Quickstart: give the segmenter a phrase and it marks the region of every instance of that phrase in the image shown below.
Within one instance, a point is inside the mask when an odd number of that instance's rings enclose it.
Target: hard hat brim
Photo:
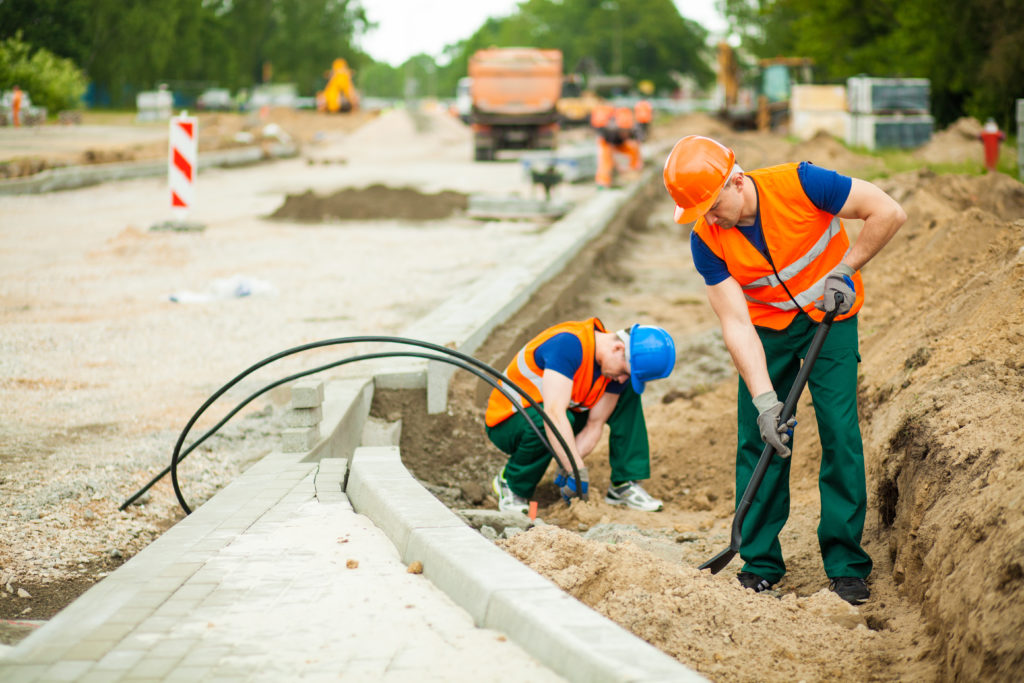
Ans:
[[[693,207],[687,208],[676,206],[674,213],[674,219],[677,224],[687,224],[695,221],[706,213],[718,198],[725,186],[725,182],[709,199]]]

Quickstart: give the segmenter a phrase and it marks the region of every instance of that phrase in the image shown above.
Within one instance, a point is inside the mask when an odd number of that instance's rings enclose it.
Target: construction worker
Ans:
[[[852,605],[871,597],[866,582],[873,562],[861,545],[866,508],[866,488],[862,442],[857,417],[858,312],[865,300],[860,270],[891,238],[907,218],[899,204],[876,186],[802,161],[746,172],[736,163],[735,152],[716,141],[699,135],[680,138],[666,160],[663,183],[676,204],[675,221],[684,225],[695,221],[690,240],[693,262],[705,281],[708,298],[721,323],[724,340],[739,373],[736,492],[738,502],[766,443],[776,450],[743,523],[740,553],[745,563],[737,578],[743,586],[758,592],[770,589],[786,572],[778,536],[789,515],[790,436],[795,420],[779,425],[780,413],[814,332],[825,312],[836,308],[835,292],[844,295],[837,316],[808,379],[822,444],[822,461],[819,476],[822,513],[817,535],[830,589]],[[851,247],[841,218],[864,220],[856,241]]]
[[[593,108],[591,114],[591,126],[598,134],[598,160],[595,181],[599,188],[610,188],[615,164],[614,153],[625,154],[629,159],[629,168],[634,171],[642,169],[642,162],[633,113],[628,107],[616,107],[603,103]]]
[[[16,127],[20,126],[20,112],[22,104],[23,93],[19,86],[20,85],[13,85],[12,92],[11,108],[12,114],[12,124]]]
[[[639,141],[644,141],[648,139],[650,126],[653,118],[653,111],[651,103],[647,100],[638,100],[634,106],[634,112],[638,133],[637,137]]]
[[[560,323],[541,332],[519,351],[504,374],[540,404],[571,452],[566,454],[536,408],[512,390],[513,395],[558,454],[559,470],[554,482],[567,502],[579,491],[588,493],[589,474],[583,460],[595,448],[607,423],[610,429],[609,439],[611,483],[604,502],[643,511],[660,511],[664,504],[647,493],[637,481],[650,477],[649,445],[640,396],[647,382],[669,376],[675,364],[675,347],[671,336],[661,327],[641,325],[609,333],[598,318]],[[528,512],[529,501],[550,463],[551,452],[509,400],[498,391],[492,389],[485,414],[486,431],[492,443],[509,456],[506,464],[491,483],[502,511]],[[579,482],[572,471],[574,462]]]

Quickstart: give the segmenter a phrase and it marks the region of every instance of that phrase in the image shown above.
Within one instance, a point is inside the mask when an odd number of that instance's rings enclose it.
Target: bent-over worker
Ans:
[[[509,390],[558,454],[560,469],[555,482],[567,502],[579,491],[587,494],[590,476],[583,460],[594,449],[602,435],[605,423],[610,427],[609,440],[611,483],[604,502],[644,511],[661,511],[663,503],[649,495],[637,481],[650,478],[649,444],[640,397],[648,381],[668,377],[675,364],[675,347],[671,336],[661,327],[640,325],[609,333],[598,318],[567,322],[547,328],[525,345],[510,363],[504,374],[537,401],[561,434],[570,452],[566,454],[539,412],[514,390]],[[486,431],[490,439],[509,459],[492,483],[501,510],[526,513],[536,487],[544,475],[552,457],[550,451],[508,399],[495,389],[491,391],[485,415]],[[572,462],[576,465],[579,483],[573,475]]]
[[[787,571],[778,536],[789,516],[790,435],[794,421],[779,425],[781,411],[817,325],[835,306],[835,292],[843,294],[843,302],[808,379],[821,440],[819,547],[831,590],[853,605],[871,597],[866,581],[873,563],[861,545],[866,509],[866,488],[862,442],[857,417],[858,312],[865,298],[860,270],[891,238],[907,218],[899,204],[875,185],[803,162],[785,164],[744,173],[731,149],[707,137],[687,136],[678,141],[665,162],[663,182],[676,204],[675,221],[684,224],[696,221],[689,240],[694,263],[705,281],[708,298],[722,325],[723,338],[739,373],[736,496],[739,502],[766,442],[776,450],[744,521],[740,554],[745,563],[737,578],[742,585],[757,592],[770,589]],[[852,247],[841,218],[865,221]]]
[[[610,188],[615,167],[615,153],[623,154],[628,158],[630,171],[639,171],[643,165],[638,138],[638,133],[633,113],[628,107],[614,107],[608,104],[601,104],[593,108],[591,115],[591,125],[597,133],[598,149],[597,170],[595,176],[595,182],[599,188]]]

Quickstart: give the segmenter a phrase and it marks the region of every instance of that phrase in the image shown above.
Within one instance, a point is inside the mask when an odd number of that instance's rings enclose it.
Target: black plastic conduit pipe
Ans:
[[[349,363],[369,359],[400,356],[418,357],[451,364],[466,370],[485,381],[509,399],[515,409],[519,412],[557,460],[555,453],[550,443],[527,415],[523,406],[496,381],[480,372],[476,368],[483,370],[502,381],[526,399],[551,429],[567,457],[575,478],[579,479],[578,469],[563,438],[553,423],[536,401],[521,388],[504,375],[485,363],[464,353],[428,342],[406,338],[385,336],[359,336],[330,339],[294,347],[268,357],[251,366],[223,386],[209,398],[192,417],[180,435],[173,452],[171,464],[119,507],[122,511],[170,471],[172,478],[172,484],[180,505],[187,514],[192,513],[180,490],[177,474],[177,464],[193,450],[214,433],[247,404],[263,393],[286,382]],[[449,358],[416,352],[385,352],[361,355],[328,364],[286,377],[267,385],[245,399],[214,426],[182,453],[181,447],[189,431],[202,414],[225,392],[254,371],[284,357],[307,350],[328,346],[361,342],[384,342],[414,345],[440,352],[454,358]],[[578,492],[577,496],[587,497]]]

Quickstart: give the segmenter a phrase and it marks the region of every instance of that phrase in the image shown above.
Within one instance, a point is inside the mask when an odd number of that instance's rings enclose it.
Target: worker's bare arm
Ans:
[[[763,347],[751,321],[745,299],[739,284],[734,278],[730,277],[715,285],[707,286],[707,295],[713,309],[721,322],[724,340],[736,367],[753,397],[773,389],[768,372]]]
[[[576,443],[571,424],[566,414],[570,403],[573,382],[571,378],[551,370],[544,370],[542,388],[543,408],[572,452],[570,456],[578,468],[583,467],[583,459],[577,450]],[[570,461],[564,452],[549,425],[545,422],[545,431],[548,439],[554,449],[563,468],[571,472],[572,468]]]
[[[849,196],[838,214],[841,218],[851,218],[864,220],[864,224],[855,242],[843,261],[856,271],[861,268],[887,243],[906,220],[907,216],[902,207],[891,197],[875,185],[866,181],[854,178]]]
[[[576,437],[576,448],[581,457],[586,457],[595,448],[603,433],[603,429],[618,402],[619,395],[606,392],[590,410],[586,424]]]

